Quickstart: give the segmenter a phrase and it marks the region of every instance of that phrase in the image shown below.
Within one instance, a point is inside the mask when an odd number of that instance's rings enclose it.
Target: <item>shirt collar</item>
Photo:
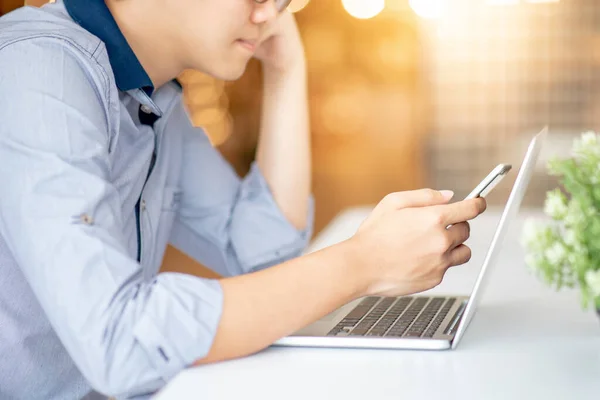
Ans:
[[[148,95],[152,94],[154,88],[150,78],[142,66],[120,30],[104,0],[63,0],[70,17],[83,28],[103,41],[107,50],[110,63],[114,73],[117,87],[122,91],[127,91],[135,89],[143,89]]]

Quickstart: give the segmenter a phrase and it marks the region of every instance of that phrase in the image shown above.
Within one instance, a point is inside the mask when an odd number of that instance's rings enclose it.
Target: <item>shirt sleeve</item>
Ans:
[[[0,158],[2,166],[0,170],[0,232],[46,314],[51,325],[79,369],[95,390],[111,396],[127,397],[154,392],[180,370],[206,355],[211,347],[222,311],[223,294],[219,282],[177,274],[161,274],[151,281],[143,281],[140,265],[127,253],[122,228],[122,212],[118,193],[111,181],[111,164],[109,158],[110,130],[107,119],[108,106],[101,96],[108,86],[105,74],[88,54],[60,39],[52,38],[26,39],[0,49]]]
[[[305,230],[298,230],[288,221],[277,204],[267,183],[257,164],[253,163],[249,174],[241,180],[231,166],[211,144],[203,129],[193,127],[181,102],[173,107],[172,121],[178,126],[167,128],[182,130],[184,144],[181,180],[182,197],[180,207],[171,238],[172,244],[198,261],[224,276],[232,276],[263,269],[301,255],[311,238],[314,218],[314,201],[311,195]]]

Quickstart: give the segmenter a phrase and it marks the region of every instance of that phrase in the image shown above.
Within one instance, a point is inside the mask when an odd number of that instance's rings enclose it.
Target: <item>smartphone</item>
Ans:
[[[512,168],[512,166],[508,164],[498,164],[477,186],[464,200],[480,197],[484,197],[492,191],[497,185],[508,173]]]

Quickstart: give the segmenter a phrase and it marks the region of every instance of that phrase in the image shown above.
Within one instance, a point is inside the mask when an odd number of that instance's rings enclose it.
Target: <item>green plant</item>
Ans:
[[[543,223],[529,218],[524,228],[522,241],[527,253],[526,258],[527,265],[549,284],[558,289],[565,287],[578,287],[581,292],[583,308],[592,304],[600,311],[600,136],[589,131],[574,141],[570,157],[566,159],[553,159],[549,161],[547,167],[550,174],[558,177],[562,187],[547,192],[543,212],[550,217],[552,221]]]

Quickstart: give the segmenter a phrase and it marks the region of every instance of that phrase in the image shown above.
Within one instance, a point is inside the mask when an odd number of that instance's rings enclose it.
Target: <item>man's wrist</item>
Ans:
[[[290,81],[299,81],[297,80],[305,81],[307,73],[306,70],[306,62],[304,60],[292,63],[284,67],[277,67],[263,64],[263,73],[265,84],[281,84]]]
[[[354,237],[345,241],[335,245],[340,262],[339,262],[341,278],[341,282],[349,287],[352,293],[353,298],[358,298],[369,295],[369,289],[372,285],[372,278],[371,273],[372,269],[365,267],[363,252],[357,240]]]

